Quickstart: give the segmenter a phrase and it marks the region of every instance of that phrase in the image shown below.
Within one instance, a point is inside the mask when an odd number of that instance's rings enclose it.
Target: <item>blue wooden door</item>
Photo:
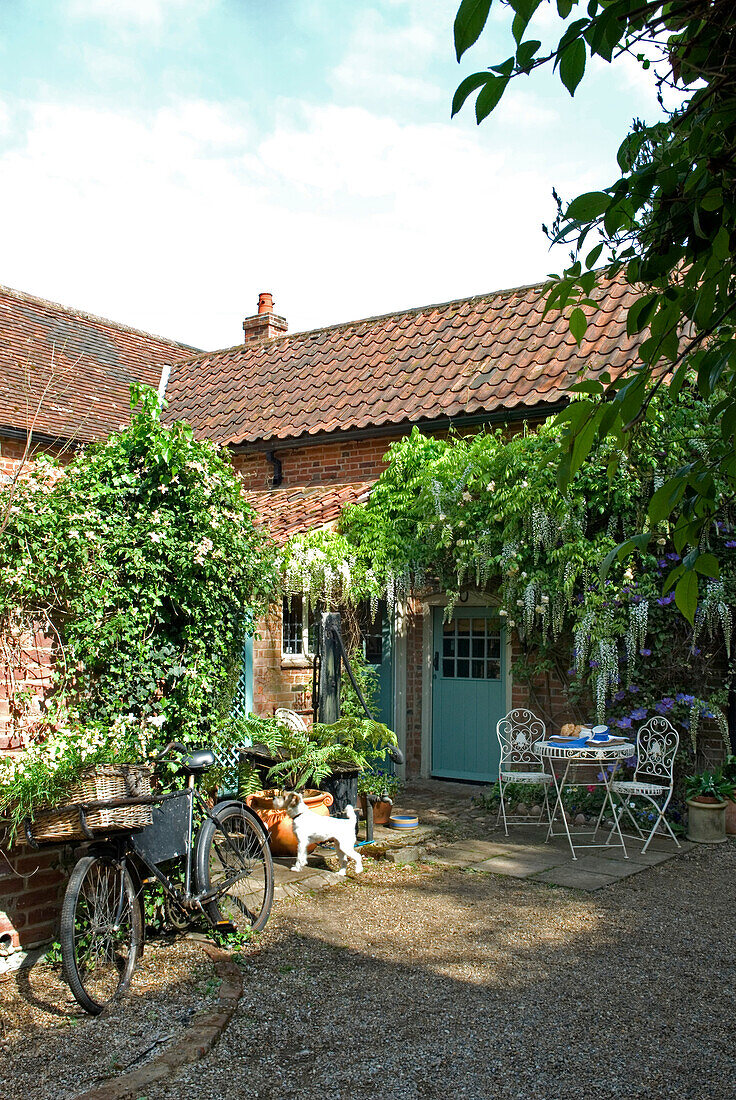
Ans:
[[[433,645],[432,776],[489,782],[496,780],[500,753],[495,730],[497,721],[506,713],[506,666],[504,636],[496,608],[457,608],[448,622],[443,621],[444,609],[438,608],[434,610]]]
[[[393,635],[391,618],[385,601],[380,601],[376,616],[372,616],[367,602],[360,609],[364,659],[374,669],[377,679],[375,719],[393,729],[394,713],[393,674]]]

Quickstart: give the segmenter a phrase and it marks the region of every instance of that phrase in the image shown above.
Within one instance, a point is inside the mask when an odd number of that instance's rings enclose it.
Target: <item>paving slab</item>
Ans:
[[[559,886],[587,891],[594,891],[620,880],[620,876],[610,876],[578,868],[574,862],[569,864],[558,866],[534,875],[531,880]]]
[[[521,854],[517,856],[507,855],[495,857],[473,865],[490,872],[520,878],[529,878],[543,871],[554,868],[558,864],[565,866],[553,853],[534,855]]]
[[[678,854],[677,849],[671,852],[647,850],[645,853],[628,843],[626,849],[629,859],[624,859],[620,848],[611,847],[600,851],[599,857],[608,861],[636,864],[643,866],[653,866],[672,858]]]

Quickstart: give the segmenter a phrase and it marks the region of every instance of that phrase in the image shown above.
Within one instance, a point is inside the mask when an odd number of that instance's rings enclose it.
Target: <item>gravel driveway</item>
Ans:
[[[431,1100],[457,1096],[477,1100],[592,1100],[617,1097],[626,1100],[731,1100],[736,1094],[736,967],[734,963],[736,843],[713,849],[701,848],[590,895],[528,881],[432,865],[367,864],[366,873],[317,894],[280,903],[245,965],[245,991],[236,1015],[212,1054],[144,1092],[146,1100],[230,1100],[235,1098],[329,1100]],[[189,945],[176,945],[151,963],[160,980],[171,966],[171,989],[135,993],[106,1021],[83,1020],[74,1036],[48,1030],[42,1059],[37,1034],[29,1045],[6,1043],[0,1063],[0,1098],[71,1100],[76,1090],[69,1085],[107,1075],[111,1054],[132,1049],[146,1037],[177,1030],[194,993],[207,996],[207,967]],[[188,965],[199,971],[194,982],[181,968]],[[127,1022],[136,1034],[126,1041]]]
[[[700,849],[591,896],[497,876],[429,867],[375,865],[349,884],[282,906],[263,938],[263,951],[248,962],[245,992],[236,1017],[212,1054],[148,1097],[152,1100],[175,1100],[189,1095],[220,1100],[243,1097],[354,1100],[432,1100],[449,1097],[557,1100],[700,1098],[731,1100],[736,1094],[735,843],[715,849]]]

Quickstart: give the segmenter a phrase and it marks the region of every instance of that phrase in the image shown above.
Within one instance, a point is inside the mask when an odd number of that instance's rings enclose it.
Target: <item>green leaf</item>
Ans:
[[[521,70],[528,70],[531,65],[534,56],[541,46],[541,41],[537,40],[527,40],[519,45],[516,55],[517,64]]]
[[[583,310],[578,307],[574,309],[569,319],[569,328],[571,333],[580,347],[588,325],[587,319]]]
[[[718,559],[711,553],[703,553],[698,556],[693,566],[697,572],[709,577],[716,578],[720,576],[720,569]]]
[[[698,580],[695,572],[690,571],[684,573],[679,580],[675,589],[675,601],[678,608],[686,619],[693,625],[697,607],[698,593]]]
[[[452,106],[451,117],[453,117],[460,111],[468,97],[472,92],[486,84],[489,80],[494,79],[486,72],[479,72],[470,75],[463,80],[457,88],[453,97]]]
[[[509,78],[507,77],[491,77],[489,81],[478,95],[475,106],[477,123],[480,124],[496,107],[506,88]]]
[[[462,0],[454,22],[454,38],[457,60],[461,59],[466,50],[475,43],[483,30],[488,18],[492,0]]]
[[[584,75],[587,55],[585,43],[581,38],[576,38],[564,50],[559,60],[560,78],[572,97]]]
[[[682,478],[673,478],[664,483],[653,495],[649,503],[648,514],[652,523],[658,523],[667,518],[681,500],[686,488],[686,480]]]
[[[588,222],[597,218],[606,211],[611,201],[611,197],[606,192],[596,191],[582,194],[571,201],[565,212],[565,217],[569,220]],[[599,245],[599,253],[603,246]]]
[[[559,16],[564,19],[569,15],[576,0],[557,0],[557,7]]]
[[[519,43],[528,24],[536,11],[540,5],[541,0],[510,0],[510,8],[516,13],[512,23],[512,32],[517,43]]]

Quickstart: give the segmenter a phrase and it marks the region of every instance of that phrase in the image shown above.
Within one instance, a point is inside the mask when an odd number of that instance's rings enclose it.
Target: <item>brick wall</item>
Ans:
[[[58,925],[62,898],[72,860],[72,850],[67,847],[36,851],[25,845],[9,849],[5,841],[0,841],[0,966],[2,958],[20,949],[27,950],[44,945],[58,937]]]
[[[355,481],[377,479],[385,465],[383,458],[393,437],[374,439],[346,441],[341,443],[327,443],[305,447],[277,448],[276,453],[282,464],[282,488],[323,483],[345,483]],[[233,464],[243,481],[245,488],[253,490],[263,490],[269,488],[273,474],[272,466],[262,453],[238,453],[233,456]]]

